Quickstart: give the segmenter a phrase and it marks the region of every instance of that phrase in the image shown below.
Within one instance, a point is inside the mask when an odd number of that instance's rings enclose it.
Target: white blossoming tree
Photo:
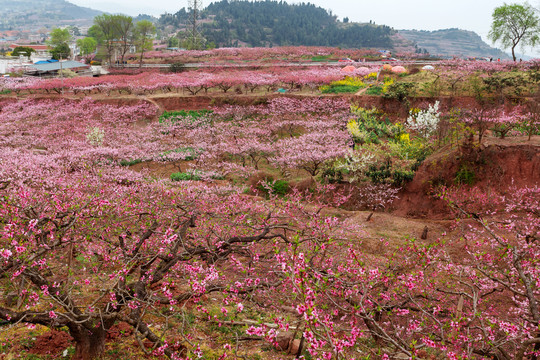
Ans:
[[[421,136],[425,139],[429,139],[436,131],[439,123],[440,118],[439,107],[439,101],[436,101],[434,104],[429,106],[427,110],[420,110],[419,112],[410,114],[407,120],[407,125],[409,129],[417,132]]]

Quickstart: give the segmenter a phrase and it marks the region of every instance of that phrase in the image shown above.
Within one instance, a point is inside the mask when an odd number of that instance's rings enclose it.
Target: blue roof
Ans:
[[[48,60],[44,60],[33,63],[35,64],[33,65],[44,64],[58,62],[58,60],[52,59]]]
[[[79,68],[84,67],[89,67],[89,65],[75,61],[66,61],[60,62],[56,61],[58,62],[39,64],[34,64],[29,66],[29,68],[32,68],[36,70],[44,72],[51,71],[55,71],[63,69]]]

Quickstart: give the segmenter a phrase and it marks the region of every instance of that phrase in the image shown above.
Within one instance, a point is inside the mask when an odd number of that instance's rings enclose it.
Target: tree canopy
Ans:
[[[97,47],[97,40],[92,37],[87,37],[83,39],[78,39],[76,43],[78,47],[79,47],[81,51],[81,55],[86,56],[90,55],[90,54],[94,53]]]
[[[391,27],[371,24],[343,23],[337,21],[337,17],[326,10],[309,3],[291,4],[281,1],[260,1],[256,2],[244,1],[231,1],[223,0],[209,4],[201,13],[201,19],[207,19],[202,26],[202,34],[208,43],[212,42],[221,47],[238,46],[241,42],[252,46],[338,46],[348,48],[374,47],[391,48],[392,44],[391,35],[395,32]],[[161,26],[172,25],[183,29],[189,21],[189,13],[183,8],[175,14],[163,14],[159,21]]]
[[[141,52],[140,59],[140,66],[142,66],[142,61],[144,52],[152,49],[152,38],[155,33],[156,29],[154,25],[151,21],[147,20],[139,20],[135,25],[135,45],[137,46],[137,50]]]
[[[68,44],[72,41],[72,36],[68,28],[62,29],[58,28],[54,28],[50,34],[50,38],[47,43],[51,49],[51,53],[54,60],[55,59],[68,58],[71,54],[71,50]]]
[[[59,60],[68,58],[71,53],[71,49],[69,47],[66,43],[62,43],[55,47],[51,50],[52,58],[56,60]]]
[[[522,48],[528,45],[533,46],[538,42],[540,29],[540,20],[534,8],[529,3],[522,4],[505,4],[495,9],[492,15],[493,21],[488,37],[494,42],[500,42],[506,48],[511,48],[513,60],[516,61],[515,49],[520,43]]]
[[[16,56],[23,55],[27,57],[30,57],[33,52],[35,52],[35,50],[29,47],[19,46],[17,46],[12,52],[12,56]]]
[[[71,34],[67,28],[63,29],[58,28],[54,28],[51,32],[50,34],[50,38],[47,42],[49,46],[53,48],[58,46],[62,44],[70,44],[68,43],[72,40],[72,36]]]

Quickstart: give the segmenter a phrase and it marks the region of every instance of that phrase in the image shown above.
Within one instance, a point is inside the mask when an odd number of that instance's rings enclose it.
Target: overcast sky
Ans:
[[[436,30],[440,29],[455,28],[476,31],[485,41],[490,28],[492,11],[497,7],[504,4],[505,0],[368,0],[304,0],[331,11],[341,19],[348,16],[351,21],[360,22],[368,22],[372,20],[379,24],[387,25],[397,29]],[[109,1],[93,0],[69,0],[73,3],[113,13],[120,12],[134,16],[143,13],[158,16],[165,12],[174,13],[183,7],[187,7],[187,0],[154,0],[150,2],[146,0],[113,0]],[[203,7],[214,1],[203,0]],[[285,0],[289,3],[298,3],[303,1]],[[507,4],[521,1],[506,0]],[[530,3],[536,6],[538,1],[534,0]]]

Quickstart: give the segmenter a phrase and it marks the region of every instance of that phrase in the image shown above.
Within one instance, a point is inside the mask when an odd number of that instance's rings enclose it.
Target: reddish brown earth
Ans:
[[[42,335],[37,337],[32,347],[27,351],[32,354],[43,355],[58,355],[61,353],[71,345],[73,340],[69,333],[64,331],[52,330]]]
[[[281,97],[299,98],[314,97],[333,97],[351,100],[358,105],[366,108],[377,107],[393,117],[399,116],[404,117],[408,116],[409,107],[424,107],[437,101],[441,103],[441,108],[446,109],[454,107],[461,108],[470,108],[480,106],[474,97],[464,96],[416,97],[409,99],[409,103],[401,102],[396,99],[379,96],[344,94],[331,95],[309,94],[305,93],[299,94],[290,93],[285,95],[273,93],[257,94],[236,94],[231,91],[227,93],[215,93],[207,94],[201,93],[194,95],[173,92],[160,94],[141,96],[137,95],[117,94],[108,95],[103,93],[87,95],[81,93],[76,95],[70,94],[65,95],[59,94],[22,94],[18,96],[0,96],[0,101],[15,101],[22,98],[44,99],[66,99],[79,100],[90,95],[94,100],[115,105],[132,105],[144,101],[150,102],[159,106],[161,110],[191,110],[208,109],[209,107],[228,104],[241,105],[254,105],[265,103],[272,98]],[[520,102],[525,100],[506,98],[505,104]],[[499,106],[498,102],[494,100],[490,106],[495,107]]]
[[[74,345],[73,339],[68,332],[64,331],[51,330],[42,335],[37,336],[31,347],[28,349],[28,353],[39,355],[47,355],[55,357],[59,357],[63,351],[69,347]],[[125,323],[121,322],[113,326],[109,331],[107,335],[107,342],[113,342],[122,337],[130,337],[133,333],[133,328]]]
[[[498,194],[504,194],[514,187],[529,186],[540,183],[540,136],[535,136],[528,142],[525,137],[503,139],[488,138],[483,146],[465,154],[461,149],[440,152],[426,160],[417,171],[413,181],[406,185],[400,195],[400,199],[393,203],[395,215],[419,218],[442,219],[451,217],[450,210],[445,201],[438,199],[433,195],[441,185],[449,186],[455,184],[456,175],[461,166],[466,166],[474,173],[476,186],[487,192],[494,192]]]
[[[439,101],[441,109],[460,108],[469,109],[481,106],[474,97],[466,96],[450,96],[428,97],[416,97],[408,99],[408,103],[391,98],[385,98],[381,96],[356,95],[351,97],[351,100],[358,105],[365,108],[369,108],[376,107],[392,117],[399,117],[402,119],[407,117],[409,112],[410,108],[426,108],[428,104],[432,104],[436,101]],[[500,106],[496,98],[491,103],[482,105],[489,108],[495,108]],[[511,99],[509,98],[505,100],[505,105],[509,105],[513,103],[524,101],[523,99]]]
[[[132,335],[133,333],[133,327],[124,322],[119,322],[121,323],[116,324],[111,328],[107,334],[106,339],[107,337],[107,341],[112,341],[121,337],[128,337]]]

